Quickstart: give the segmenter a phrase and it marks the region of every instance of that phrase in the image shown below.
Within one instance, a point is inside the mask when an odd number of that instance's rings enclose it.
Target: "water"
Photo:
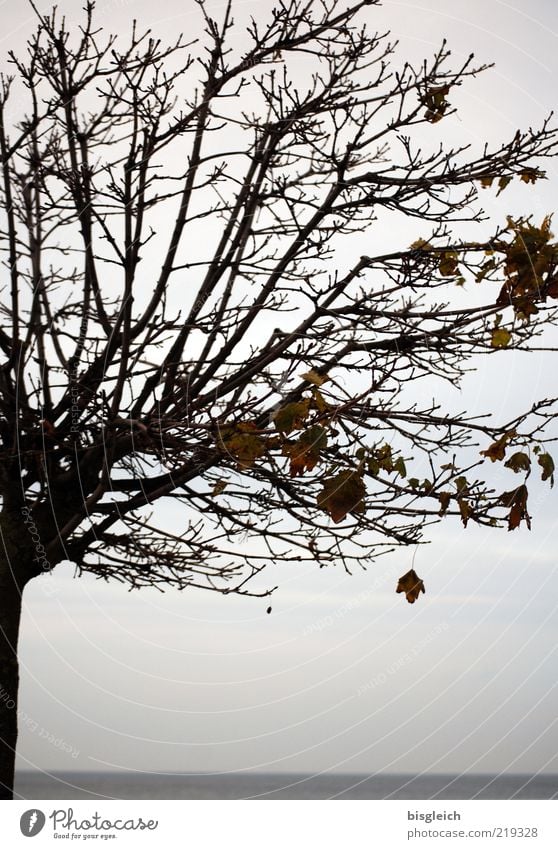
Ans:
[[[15,798],[32,799],[298,799],[367,799],[371,800],[392,799],[547,799],[558,798],[558,775],[499,775],[431,775],[427,776],[393,775],[322,774],[318,775],[295,773],[283,774],[253,773],[199,774],[161,774],[139,773],[63,772],[47,773],[22,771],[16,776]]]

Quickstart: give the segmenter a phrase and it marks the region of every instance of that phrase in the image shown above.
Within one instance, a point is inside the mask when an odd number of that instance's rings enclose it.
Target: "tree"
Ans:
[[[269,594],[252,581],[270,560],[366,566],[376,553],[420,542],[424,529],[444,516],[496,527],[530,525],[525,480],[534,465],[551,482],[554,462],[545,447],[546,425],[555,418],[554,400],[544,399],[509,422],[495,422],[418,401],[418,379],[458,382],[472,356],[535,349],[536,336],[557,320],[558,252],[549,223],[521,217],[473,240],[455,235],[455,223],[484,228],[478,190],[504,190],[510,181],[543,179],[540,161],[557,153],[557,134],[548,121],[493,149],[439,146],[451,99],[463,82],[486,68],[469,59],[453,70],[445,43],[424,65],[391,70],[394,48],[387,36],[369,31],[377,1],[279,0],[267,22],[252,22],[237,45],[230,1],[219,22],[196,0],[206,30],[202,47],[179,39],[168,47],[135,27],[125,48],[95,27],[93,2],[86,2],[82,29],[72,33],[55,13],[41,14],[26,57],[10,54],[13,73],[1,79],[0,130],[3,262],[0,392],[1,469],[0,648],[0,795],[11,799],[17,727],[17,643],[22,593],[28,581],[66,559],[83,571],[138,587],[198,587],[224,593]],[[360,256],[358,235],[405,219],[416,223],[415,243]],[[510,490],[498,492],[489,483],[492,463],[506,462]],[[424,585],[412,570],[397,587],[413,603]],[[173,529],[164,513],[168,499],[184,508],[183,528]],[[28,103],[24,117],[10,119],[13,94]],[[431,149],[416,137],[427,128]]]

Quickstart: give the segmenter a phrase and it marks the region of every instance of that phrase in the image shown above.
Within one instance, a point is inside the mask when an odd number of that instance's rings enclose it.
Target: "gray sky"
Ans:
[[[193,591],[128,593],[121,585],[102,585],[88,576],[73,582],[71,567],[61,567],[27,586],[20,644],[22,667],[19,769],[121,769],[195,772],[232,770],[402,772],[558,772],[557,614],[556,493],[545,484],[533,489],[533,530],[492,531],[446,522],[431,531],[432,544],[417,551],[415,566],[428,591],[412,608],[393,592],[398,578],[411,567],[412,550],[371,561],[369,570],[348,577],[341,568],[318,569],[270,564],[264,580],[278,587],[266,616],[267,600],[214,596]],[[511,137],[519,126],[537,125],[556,103],[558,9],[552,0],[471,0],[467,4],[441,0],[408,3],[386,0],[382,9],[369,9],[370,22],[400,38],[400,57],[429,55],[446,35],[456,61],[474,51],[480,61],[496,61],[496,68],[462,87],[459,118],[439,135],[474,142]],[[527,360],[493,357],[468,379],[453,403],[465,409],[490,408],[502,416],[518,403],[555,392],[555,364],[537,354]],[[197,31],[198,15],[192,0],[99,0],[105,27],[125,33],[133,16],[164,37]],[[547,182],[513,188],[496,201],[490,192],[483,195],[484,206],[501,221],[506,213],[533,211],[537,220],[554,209],[558,179],[554,163]],[[1,3],[3,21],[2,52],[21,43],[34,24],[25,4]],[[271,1],[234,0],[239,20],[249,12],[262,16]],[[81,3],[62,0],[57,5],[72,20]],[[207,7],[218,15],[222,0],[208,0]]]

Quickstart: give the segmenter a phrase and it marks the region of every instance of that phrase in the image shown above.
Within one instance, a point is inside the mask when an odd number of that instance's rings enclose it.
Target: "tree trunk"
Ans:
[[[21,611],[22,593],[23,587],[19,586],[7,563],[3,561],[0,566],[0,799],[13,799],[14,772],[17,736],[17,706],[19,673],[18,668],[17,645]]]
[[[39,574],[48,562],[44,556],[44,549],[40,542],[41,537],[31,511],[4,509],[0,514],[0,799],[13,799],[14,772],[18,726],[17,715],[19,670],[17,650],[23,590],[28,581]]]

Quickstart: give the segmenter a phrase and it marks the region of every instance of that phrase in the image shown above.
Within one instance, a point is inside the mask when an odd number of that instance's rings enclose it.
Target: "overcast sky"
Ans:
[[[556,536],[557,495],[547,484],[534,488],[533,531],[487,531],[450,521],[431,531],[432,543],[417,551],[414,567],[425,582],[427,593],[413,607],[393,592],[399,576],[411,567],[412,550],[371,562],[368,571],[347,576],[341,568],[318,569],[269,564],[266,581],[278,585],[267,616],[267,600],[222,597],[193,591],[128,593],[123,586],[103,585],[86,576],[75,582],[69,565],[32,582],[26,590],[21,639],[20,769],[123,769],[189,772],[234,770],[380,772],[558,772],[558,696],[556,678],[558,642]],[[458,62],[471,52],[497,67],[462,87],[459,122],[450,130],[464,141],[511,138],[519,126],[537,125],[555,105],[558,70],[558,11],[554,0],[495,0],[387,2],[367,11],[371,26],[390,30],[400,41],[399,57],[429,55],[446,36]],[[483,405],[501,414],[533,398],[556,393],[556,361],[536,354],[526,362],[493,357],[465,382],[457,406],[470,410]],[[127,32],[133,17],[164,37],[198,33],[199,15],[192,0],[99,0],[102,23],[114,32]],[[501,222],[506,212],[533,211],[539,220],[556,206],[558,175],[552,165],[547,183],[518,187],[496,202],[487,192],[483,203]],[[25,4],[3,0],[1,52],[21,45],[35,23]],[[233,0],[240,22],[249,12],[262,17],[271,0]],[[57,6],[73,20],[80,2],[61,0]],[[207,8],[218,17],[222,0],[207,0]]]

